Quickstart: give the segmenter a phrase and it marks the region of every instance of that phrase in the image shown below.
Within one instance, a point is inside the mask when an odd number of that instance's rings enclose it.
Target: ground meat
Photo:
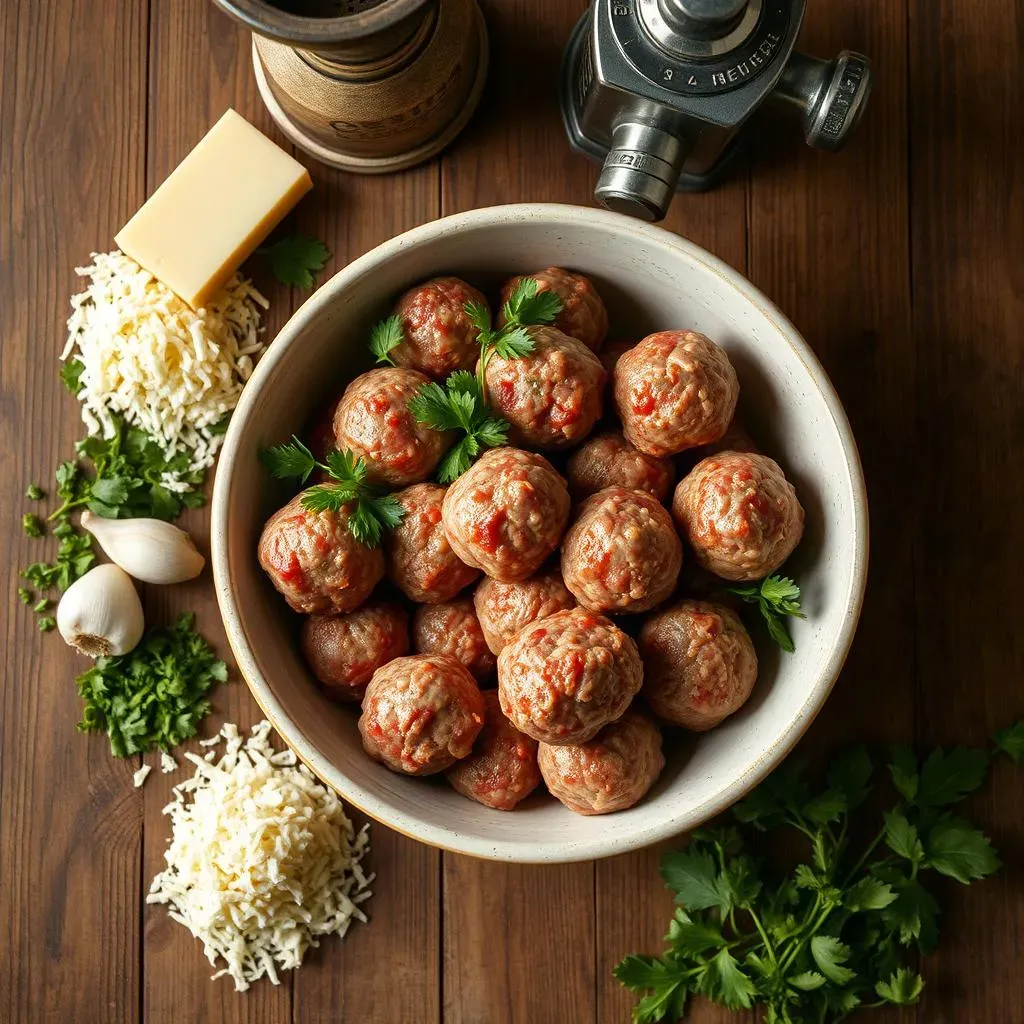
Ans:
[[[628,442],[620,431],[606,431],[587,440],[569,458],[565,469],[571,496],[578,501],[608,486],[615,486],[648,492],[661,502],[665,502],[671,493],[674,471],[671,461],[642,453]]]
[[[748,633],[735,613],[724,605],[704,601],[684,600],[654,614],[645,623],[641,631],[639,644],[644,666],[643,696],[650,707],[664,721],[698,731],[711,729],[742,706],[749,697],[757,676],[757,657]]]
[[[480,691],[468,670],[456,659],[447,655],[414,655],[393,660],[375,672],[365,692],[358,726],[366,754],[397,772],[412,775],[430,775],[443,771],[470,752],[484,721],[484,702]]]
[[[542,619],[523,629],[503,648],[498,661],[499,694],[503,711],[517,729],[545,743],[560,744],[582,743],[594,736],[602,727],[622,716],[642,684],[642,665],[635,642],[606,618],[581,609],[570,609]]]
[[[384,537],[387,574],[409,599],[418,603],[436,604],[448,601],[479,577],[480,571],[463,563],[451,548],[442,525],[442,504],[446,488],[436,484],[424,483],[411,486],[394,494],[406,512],[400,525],[386,532]]]
[[[614,390],[615,402],[626,438],[641,451],[658,456],[668,456],[696,446],[713,442],[724,433],[734,413],[739,391],[736,374],[724,350],[702,335],[691,331],[666,331],[650,335],[619,358],[614,371]]]
[[[487,644],[471,598],[465,597],[446,603],[420,606],[416,610],[413,621],[413,645],[416,653],[447,654],[455,657],[468,668],[479,683],[493,676],[496,666],[496,659]]]
[[[682,563],[682,547],[669,514],[655,498],[645,492],[610,486],[587,499],[580,507],[578,517],[564,538],[561,560],[562,575],[566,585],[581,605],[594,611],[637,612],[649,610],[669,597],[674,591]]]
[[[448,488],[442,506],[443,526],[450,545],[461,560],[484,571],[488,576],[507,582],[525,579],[534,573],[557,547],[568,520],[570,499],[563,479],[542,456],[512,448],[490,449],[465,473]]]
[[[383,555],[379,549],[371,549],[355,540],[348,528],[351,506],[345,506],[338,512],[312,512],[302,507],[300,493],[267,521],[258,544],[258,561],[294,611],[311,614],[343,613],[352,611],[367,598],[384,574]]]
[[[560,611],[575,607],[575,599],[566,587],[558,569],[549,569],[520,582],[504,583],[486,577],[475,590],[474,603],[479,621],[490,650],[496,655],[522,629],[531,623]]]
[[[537,787],[541,780],[537,759],[537,741],[516,730],[501,711],[497,691],[484,692],[485,722],[470,755],[448,770],[447,779],[456,791],[486,806],[501,810],[511,810]]]
[[[805,511],[779,465],[769,457],[755,453],[724,452],[701,461],[677,486],[672,505],[673,514],[680,529],[692,547],[696,560],[708,570],[723,578],[736,581],[757,580],[772,573],[785,562],[802,537]]]
[[[487,300],[478,290],[456,277],[439,277],[411,289],[400,297],[395,311],[401,320],[405,341],[389,353],[395,365],[413,369],[441,379],[459,369],[473,370],[479,355],[478,332],[465,311],[466,303],[477,303],[487,311]]]
[[[562,302],[562,310],[554,322],[554,326],[566,334],[580,341],[593,351],[599,351],[608,329],[608,317],[605,306],[588,278],[556,267],[551,267],[529,276],[538,282],[538,291],[551,291],[558,295]],[[503,306],[522,277],[514,277],[504,284],[501,297]]]
[[[658,778],[664,766],[661,731],[651,717],[641,711],[628,710],[623,716],[600,731],[593,739],[581,744],[563,745],[539,744],[539,764],[541,773],[550,792],[569,809],[583,815],[605,814],[627,809],[640,801]]]
[[[407,408],[409,401],[429,378],[413,370],[392,367],[370,370],[351,382],[339,402],[334,419],[335,442],[338,448],[347,449],[366,460],[369,470],[368,479],[371,483],[394,486],[402,486],[420,481],[430,476],[453,440],[451,433],[438,431],[417,422]]]
[[[348,702],[360,702],[370,679],[376,670],[395,658],[405,655],[409,650],[408,614],[401,606],[387,602],[372,602],[348,614],[335,616],[309,616],[303,623],[300,635],[300,646],[307,663],[314,674],[333,698]]]
[[[535,327],[530,330],[535,349],[526,356],[508,359],[492,354],[486,366],[486,381],[490,401],[495,410],[511,424],[510,438],[513,443],[548,449],[558,449],[579,443],[591,430],[602,414],[606,374],[598,358],[580,342],[552,327]]]

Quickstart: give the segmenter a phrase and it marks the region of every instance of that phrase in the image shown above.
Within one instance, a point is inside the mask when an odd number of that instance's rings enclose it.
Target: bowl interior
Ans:
[[[858,615],[866,562],[866,521],[859,463],[844,414],[821,367],[789,323],[752,286],[704,251],[662,230],[598,211],[543,205],[477,211],[432,223],[384,244],[343,270],[298,311],[261,361],[233,417],[216,482],[213,518],[213,554],[218,597],[234,652],[255,696],[285,740],[320,777],[372,816],[417,839],[479,856],[526,862],[583,859],[632,849],[695,826],[737,799],[788,751],[825,699],[845,656]],[[792,623],[797,653],[782,656],[753,624],[761,665],[756,691],[745,708],[708,735],[665,731],[666,769],[648,798],[629,811],[590,819],[573,814],[545,795],[533,797],[513,814],[490,810],[459,796],[441,780],[411,780],[392,773],[363,755],[356,727],[357,710],[335,706],[313,684],[293,641],[297,622],[257,566],[255,551],[262,524],[292,493],[261,470],[258,452],[305,428],[316,411],[340,393],[347,381],[369,364],[365,343],[370,326],[387,313],[399,292],[419,281],[445,273],[458,274],[493,295],[502,278],[553,264],[590,275],[610,309],[613,338],[637,339],[655,329],[694,328],[725,346],[741,380],[740,411],[760,445],[785,467],[807,511],[806,536],[787,568],[802,585],[807,620]]]

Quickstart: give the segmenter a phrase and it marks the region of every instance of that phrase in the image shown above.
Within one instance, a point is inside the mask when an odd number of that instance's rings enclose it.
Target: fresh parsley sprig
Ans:
[[[417,421],[440,431],[461,431],[463,435],[446,454],[439,465],[437,479],[444,484],[451,483],[466,471],[484,448],[499,447],[506,444],[510,424],[502,418],[489,414],[480,382],[467,370],[451,373],[443,386],[433,382],[422,386],[408,404],[409,411]]]
[[[398,314],[394,314],[375,325],[371,332],[369,343],[369,348],[376,358],[377,363],[391,365],[395,365],[390,355],[391,351],[404,341],[404,331],[401,318]]]
[[[367,483],[368,468],[365,461],[349,451],[332,450],[321,463],[297,437],[293,436],[292,442],[268,448],[260,454],[261,461],[273,476],[283,479],[297,479],[304,484],[316,469],[322,470],[334,482],[313,486],[304,492],[301,499],[302,506],[312,512],[336,512],[351,504],[347,526],[354,538],[366,547],[374,548],[379,545],[383,529],[398,527],[404,516],[404,508],[394,495],[384,494]]]
[[[538,282],[534,278],[524,277],[518,281],[501,311],[501,326],[493,328],[487,306],[474,302],[466,303],[464,307],[466,314],[478,332],[478,342],[481,352],[477,374],[482,394],[486,395],[486,367],[492,352],[505,359],[520,358],[531,353],[535,346],[528,327],[553,322],[562,309],[562,301],[555,292],[539,290]]]
[[[916,1004],[925,983],[907,963],[913,948],[928,954],[938,942],[939,906],[924,884],[931,872],[968,884],[994,873],[1001,865],[987,837],[970,822],[947,809],[983,784],[993,755],[1002,750],[1019,763],[1024,757],[1024,721],[995,735],[995,749],[934,750],[922,763],[907,746],[892,749],[888,769],[899,797],[871,841],[858,852],[852,846],[852,816],[872,792],[873,761],[866,747],[856,747],[833,759],[824,788],[813,792],[800,762],[790,759],[734,809],[729,825],[695,831],[686,850],[666,852],[660,870],[678,905],[666,936],[668,947],[661,957],[629,955],[613,971],[620,983],[643,995],[632,1011],[637,1024],[682,1018],[690,994],[701,994],[733,1010],[762,1005],[771,1024],[836,1024],[857,1008]],[[778,876],[750,852],[755,833],[791,830],[803,837],[809,855],[787,875]]]
[[[757,583],[727,588],[728,592],[741,598],[746,602],[758,605],[771,637],[778,646],[788,653],[795,652],[795,646],[785,621],[786,617],[805,618],[800,605],[801,588],[790,578],[778,575],[771,575]]]
[[[271,245],[256,249],[256,254],[265,259],[274,275],[280,283],[290,286],[295,286],[305,290],[311,290],[314,285],[313,274],[321,271],[332,254],[324,243],[316,239],[300,234],[281,238]]]

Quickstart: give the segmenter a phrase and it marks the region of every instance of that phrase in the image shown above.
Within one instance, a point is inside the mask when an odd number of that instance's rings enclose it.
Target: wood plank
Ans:
[[[295,1024],[320,1022],[413,1021],[425,1024],[440,1020],[440,887],[440,852],[373,823],[368,864],[378,875],[373,898],[364,906],[372,921],[365,927],[355,925],[343,942],[325,942],[295,977]],[[324,240],[334,253],[334,270],[394,235],[439,216],[439,172],[435,163],[382,179],[343,174],[308,161],[316,187],[296,213],[299,229]],[[355,813],[356,824],[366,819]]]
[[[792,319],[822,361],[845,404],[860,450],[868,485],[872,531],[871,568],[863,616],[854,645],[837,687],[799,749],[816,758],[852,742],[905,740],[914,734],[915,713],[913,629],[913,559],[915,490],[906,465],[915,440],[915,408],[908,384],[915,374],[908,297],[909,253],[906,172],[906,0],[881,0],[868,6],[854,0],[809,4],[799,48],[829,58],[844,46],[870,54],[879,81],[860,129],[844,152],[836,156],[807,149],[797,121],[771,117],[763,127],[760,150],[751,168],[749,277]],[[912,1011],[877,1014],[880,1022],[916,1019]]]
[[[1024,702],[1019,683],[1024,647],[1019,627],[1024,599],[1006,577],[1024,562],[1024,543],[1019,526],[1024,499],[1022,394],[1024,390],[1024,210],[1019,187],[1021,104],[1020,4],[1009,0],[951,0],[940,5],[910,0],[910,133],[914,340],[916,349],[920,443],[917,471],[919,510],[914,559],[917,612],[919,732],[925,744],[984,743],[991,732],[1024,715]],[[942,888],[942,940],[937,952],[926,960],[922,1022],[1024,1020],[1019,938],[1024,930],[1024,877],[1018,867],[1024,839],[1024,797],[1020,769],[1003,763],[981,795],[967,803],[964,812],[988,830],[1007,867],[998,877],[966,890],[954,882]]]
[[[84,434],[76,404],[62,389],[57,372],[69,297],[79,286],[72,269],[87,262],[91,250],[110,248],[112,230],[143,196],[144,152],[136,143],[143,131],[146,70],[146,1],[128,0],[94,23],[87,49],[73,26],[88,23],[95,8],[89,1],[12,0],[0,6],[3,73],[0,77],[0,309],[0,430],[4,438],[0,461],[7,484],[0,495],[0,535],[4,536],[0,723],[0,1021],[132,1021],[138,1013],[139,894],[142,802],[132,785],[133,763],[112,758],[106,737],[75,734],[81,708],[71,680],[88,666],[53,634],[39,635],[34,614],[15,600],[19,569],[54,552],[53,542],[27,539],[21,530],[25,486],[34,480],[51,492],[54,467],[73,455],[73,442]],[[73,97],[77,116],[69,117],[69,97]]]
[[[147,195],[159,185],[229,105],[234,107],[282,146],[286,141],[276,132],[259,99],[249,63],[249,36],[204,0],[153,5],[150,38],[150,72],[148,136]],[[209,981],[214,969],[205,961],[200,943],[169,917],[163,905],[145,908],[145,940],[143,950],[143,1019],[154,1024],[175,1024],[183,1020],[247,1024],[278,1024],[291,1018],[292,975],[286,971],[278,988],[264,980],[239,995],[228,977]],[[230,663],[208,566],[198,580],[172,588],[145,587],[144,599],[148,622],[172,622],[180,611],[195,611],[198,628]],[[169,820],[161,811],[170,799],[170,788],[191,774],[191,767],[181,755],[183,749],[199,750],[194,740],[176,753],[181,769],[166,776],[154,770],[145,784],[144,878],[146,891],[154,875],[164,867],[163,856],[169,837]],[[210,736],[227,720],[247,728],[264,717],[233,667],[232,683],[213,692],[215,711],[201,731]],[[272,303],[266,323],[268,341],[283,324],[292,309],[290,290],[274,283],[261,267],[255,266],[257,284]],[[178,523],[192,534],[202,551],[209,553],[209,513],[206,509],[187,512]]]

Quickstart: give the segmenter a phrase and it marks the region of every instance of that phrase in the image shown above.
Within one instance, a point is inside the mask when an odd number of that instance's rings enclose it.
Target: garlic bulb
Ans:
[[[195,546],[189,534],[167,522],[153,518],[107,519],[85,511],[81,517],[81,525],[94,536],[103,550],[112,561],[131,576],[146,583],[167,584],[182,582],[198,576],[204,567],[205,559]]]
[[[124,654],[132,650],[141,639],[144,628],[143,607],[131,579],[121,568],[112,564],[102,564],[92,569],[71,585],[61,598],[56,613],[57,627],[64,640],[82,653],[93,658]]]

